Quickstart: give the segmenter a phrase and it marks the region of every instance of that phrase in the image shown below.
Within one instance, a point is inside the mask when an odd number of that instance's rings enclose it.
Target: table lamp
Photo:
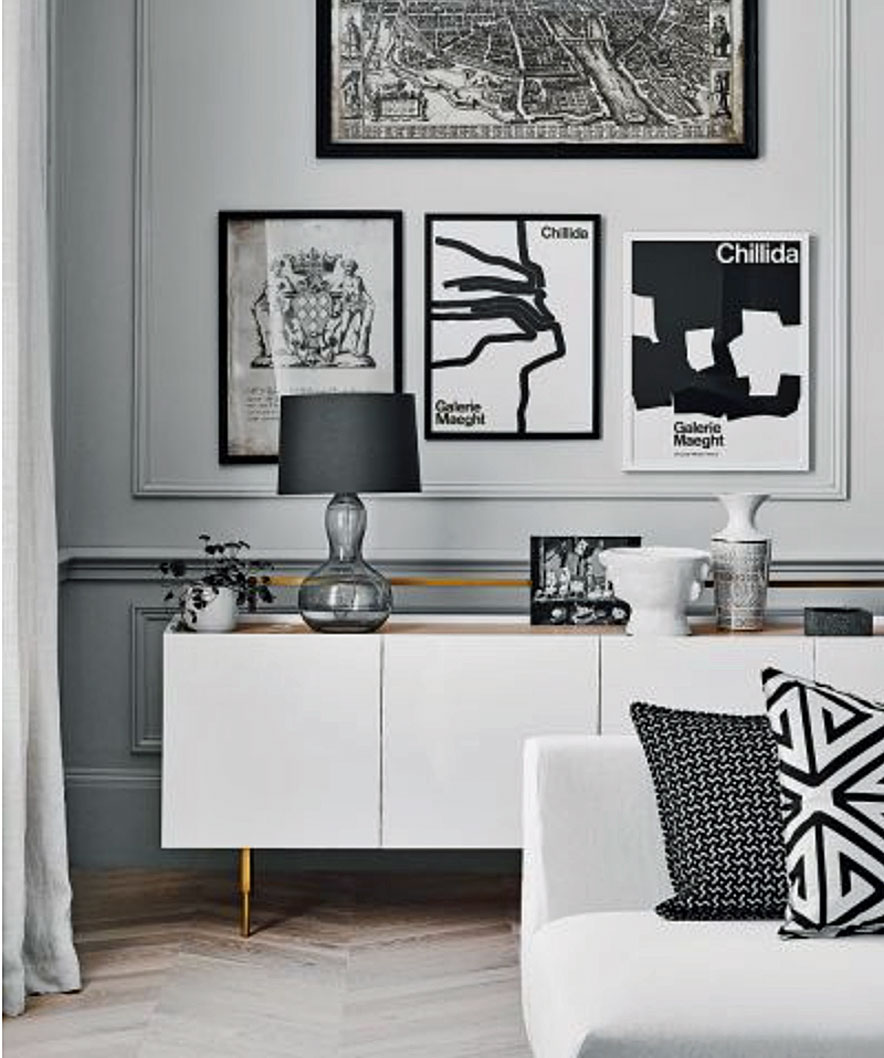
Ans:
[[[366,510],[357,493],[371,492],[384,493],[421,491],[414,398],[412,394],[366,393],[325,393],[281,397],[278,494],[333,494],[326,511],[325,525],[329,543],[329,559],[302,582],[297,602],[304,621],[314,630],[326,632],[370,632],[383,625],[393,608],[390,582],[362,558],[362,545],[367,523]]]

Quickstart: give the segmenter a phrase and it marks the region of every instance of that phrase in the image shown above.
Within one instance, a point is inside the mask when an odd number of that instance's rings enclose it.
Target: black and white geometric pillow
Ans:
[[[702,920],[783,918],[787,895],[785,857],[780,809],[776,746],[765,714],[737,715],[669,708],[645,703],[633,703],[631,717],[643,747],[653,781],[665,847],[667,866],[674,894],[655,908],[666,919]]]
[[[884,706],[812,681],[767,668],[762,675],[770,724],[777,743],[789,889],[788,909],[781,933],[785,937],[831,936],[884,932]]]

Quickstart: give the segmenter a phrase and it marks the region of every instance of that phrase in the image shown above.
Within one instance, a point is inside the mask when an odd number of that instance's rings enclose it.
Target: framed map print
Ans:
[[[429,439],[468,440],[531,440],[597,438],[599,434],[599,215],[431,214],[425,218],[426,276],[425,342],[425,436]]]
[[[578,156],[757,157],[757,0],[317,0],[317,151],[318,155],[409,156]]]
[[[631,234],[625,237],[624,374],[625,469],[658,471],[805,471],[810,467],[810,427],[809,236],[805,233],[723,232]]]
[[[276,462],[280,396],[288,394],[324,392],[394,392],[401,389],[401,270],[402,216],[401,212],[288,211],[284,212],[222,212],[219,216],[219,261],[220,405],[219,462]]]

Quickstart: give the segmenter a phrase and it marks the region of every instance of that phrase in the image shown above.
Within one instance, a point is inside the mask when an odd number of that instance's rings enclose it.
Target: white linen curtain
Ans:
[[[51,413],[51,365],[48,280],[47,167],[48,29],[47,0],[3,0],[3,399],[2,403],[3,663],[3,1014],[21,1014],[27,994],[75,990],[80,987],[79,966],[72,939],[59,714],[57,659],[57,558]]]

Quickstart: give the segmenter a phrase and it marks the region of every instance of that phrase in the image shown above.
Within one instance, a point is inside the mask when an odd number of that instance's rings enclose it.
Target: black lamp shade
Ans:
[[[283,396],[281,400],[278,494],[300,494],[414,492],[421,491],[414,398],[412,394],[364,393],[334,393]]]

